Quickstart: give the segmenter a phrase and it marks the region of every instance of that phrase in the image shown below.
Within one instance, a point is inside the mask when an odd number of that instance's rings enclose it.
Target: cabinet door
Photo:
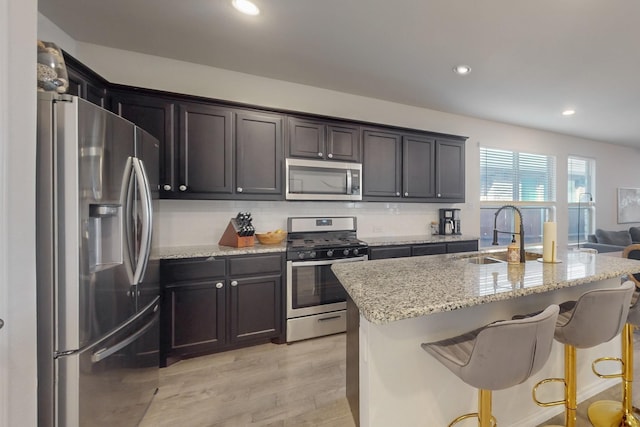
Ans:
[[[363,149],[364,153],[363,170],[363,196],[401,197],[401,137],[399,134],[376,131],[365,130],[363,134]]]
[[[67,69],[69,84],[68,93],[77,96],[103,108],[107,108],[108,107],[106,86],[97,81],[93,81],[89,76],[67,64]]]
[[[232,343],[237,343],[268,338],[274,338],[280,335],[282,328],[281,304],[282,298],[282,275],[277,275],[270,276],[230,279],[230,295],[229,318],[231,335],[230,339]]]
[[[435,185],[434,181],[435,175],[434,169],[435,163],[435,141],[429,138],[414,136],[404,136],[403,141],[403,197],[408,198],[432,198],[435,194]]]
[[[374,260],[378,259],[382,259],[404,257],[408,257],[412,256],[411,246],[386,246],[384,247],[379,247],[369,248],[369,259]]]
[[[169,352],[181,356],[208,352],[216,349],[225,343],[225,280],[203,282],[183,283],[166,287],[165,294],[168,304],[170,329]]]
[[[278,194],[283,195],[283,151],[282,116],[278,115],[242,112],[237,114],[236,121],[236,193],[247,194]]]
[[[233,192],[232,177],[232,114],[231,110],[219,107],[197,104],[181,104],[179,108],[180,112],[180,123],[178,161],[178,191],[183,193],[204,195],[214,193],[229,193]]]
[[[439,199],[447,199],[446,201],[464,202],[465,198],[465,157],[464,142],[441,140],[436,141],[436,155],[437,159],[436,174],[436,197]]]
[[[326,137],[326,126],[321,122],[292,118],[288,118],[288,132],[289,144],[288,155],[292,157],[298,157],[318,159],[322,159],[325,154],[324,150]]]
[[[359,128],[337,125],[327,125],[327,131],[326,158],[332,160],[359,162],[361,158],[360,153],[360,147]]]
[[[159,182],[162,194],[175,190],[174,162],[175,138],[175,105],[172,100],[157,96],[130,94],[115,92],[112,96],[112,110],[117,114],[134,123],[158,139],[160,146]]]

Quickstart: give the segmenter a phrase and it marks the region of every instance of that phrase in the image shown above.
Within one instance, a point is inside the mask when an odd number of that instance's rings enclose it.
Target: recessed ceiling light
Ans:
[[[571,109],[566,109],[568,110],[564,110],[562,113],[563,116],[571,116],[575,114],[575,110]]]
[[[466,75],[470,73],[471,71],[471,67],[467,65],[461,65],[458,65],[453,68],[454,73],[458,74],[459,75]]]
[[[255,4],[248,0],[233,0],[232,5],[239,11],[245,14],[250,15],[258,15],[260,12],[259,8]]]

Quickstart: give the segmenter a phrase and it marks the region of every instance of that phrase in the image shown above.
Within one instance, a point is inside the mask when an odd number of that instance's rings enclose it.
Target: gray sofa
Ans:
[[[597,249],[599,253],[622,251],[627,246],[636,243],[640,243],[640,227],[630,227],[628,230],[612,231],[597,229],[595,233],[588,236],[588,241],[580,245],[581,247]]]

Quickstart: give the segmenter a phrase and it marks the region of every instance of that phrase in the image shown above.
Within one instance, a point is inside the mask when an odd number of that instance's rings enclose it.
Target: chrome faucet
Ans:
[[[519,233],[520,241],[520,262],[525,263],[524,234],[523,219],[521,211],[515,206],[511,205],[504,205],[498,209],[495,213],[494,221],[493,238],[492,245],[498,245],[498,233],[501,233],[514,235],[514,232],[502,231],[497,229],[497,219],[498,215],[502,210],[506,208],[510,208],[514,210],[518,213],[520,221],[520,229]]]

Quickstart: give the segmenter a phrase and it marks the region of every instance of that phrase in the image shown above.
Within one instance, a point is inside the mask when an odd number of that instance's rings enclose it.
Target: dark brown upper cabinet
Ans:
[[[402,151],[402,139],[400,134],[386,132],[373,130],[365,130],[363,133],[363,150],[364,154],[363,169],[363,198],[373,197],[396,198],[401,197],[402,185],[401,177],[402,159],[401,155]]]
[[[210,195],[221,194],[229,194],[233,193],[232,171],[233,159],[232,146],[233,114],[231,109],[208,105],[192,103],[179,103],[179,120],[178,152],[176,165],[177,177],[177,192],[205,198]]]
[[[437,160],[436,167],[436,198],[449,202],[464,202],[465,198],[465,145],[463,141],[456,141],[444,139],[438,139],[436,142],[436,156]]]
[[[464,140],[459,141],[442,139],[431,135],[389,131],[377,129],[364,129],[363,134],[363,149],[364,153],[363,172],[363,199],[371,201],[393,201],[444,202],[452,203],[463,202],[465,197],[464,182]]]
[[[106,80],[65,52],[63,52],[68,76],[69,85],[67,93],[71,95],[77,96],[103,108],[108,109],[109,107],[107,92],[107,88],[109,84]]]
[[[434,139],[420,136],[403,136],[402,150],[403,154],[402,181],[402,197],[407,198],[415,198],[419,199],[432,198],[435,196],[435,143]]]
[[[174,166],[176,147],[175,140],[176,106],[174,102],[165,98],[121,91],[111,91],[111,97],[112,111],[141,127],[159,140],[160,148],[159,180],[161,195],[173,191],[176,185]]]
[[[293,117],[288,117],[288,157],[296,157],[338,161],[361,162],[360,130],[358,126],[327,121]]]
[[[236,180],[235,191],[236,195],[266,195],[283,196],[283,115],[249,112],[238,112],[236,116],[236,159],[235,166]]]

